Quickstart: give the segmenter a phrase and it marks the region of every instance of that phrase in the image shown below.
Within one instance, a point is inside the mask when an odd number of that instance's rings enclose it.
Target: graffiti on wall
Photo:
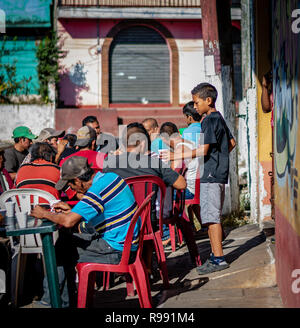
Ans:
[[[292,15],[293,10],[300,7],[300,0],[273,0],[273,28],[277,31],[273,35],[273,83],[274,105],[274,118],[275,136],[274,141],[275,163],[275,177],[280,197],[277,196],[279,200],[279,207],[284,207],[283,211],[287,217],[292,213],[294,220],[297,215],[297,203],[300,198],[298,186],[300,170],[299,153],[297,156],[297,142],[299,148],[300,138],[300,129],[298,129],[299,84],[298,80],[300,76],[299,67],[300,34],[293,33],[291,28],[293,20]],[[283,194],[285,199],[281,198]]]

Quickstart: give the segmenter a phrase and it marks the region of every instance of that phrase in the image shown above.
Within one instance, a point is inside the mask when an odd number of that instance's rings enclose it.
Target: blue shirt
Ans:
[[[160,137],[158,137],[152,141],[151,144],[151,151],[156,153],[159,154],[159,149],[169,149],[169,148],[163,141]]]
[[[199,146],[199,141],[201,130],[201,123],[195,122],[197,123],[192,123],[183,131],[182,136],[183,139],[193,142],[195,144],[196,148]]]
[[[78,202],[71,211],[81,215],[84,222],[82,223],[83,227],[88,224],[93,226],[95,230],[99,233],[101,238],[105,240],[109,245],[115,249],[122,251],[127,233],[131,220],[137,209],[137,205],[133,195],[130,189],[126,183],[121,177],[114,173],[105,173],[98,172],[94,177],[92,185],[88,190],[80,202]],[[134,231],[131,250],[136,251],[138,247],[138,237],[141,225],[141,220],[139,218]]]

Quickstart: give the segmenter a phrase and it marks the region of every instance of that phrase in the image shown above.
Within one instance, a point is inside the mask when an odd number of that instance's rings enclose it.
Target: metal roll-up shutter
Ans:
[[[119,32],[112,43],[110,51],[110,103],[170,103],[170,56],[168,47],[162,36],[154,30],[143,26],[135,26],[123,30]]]

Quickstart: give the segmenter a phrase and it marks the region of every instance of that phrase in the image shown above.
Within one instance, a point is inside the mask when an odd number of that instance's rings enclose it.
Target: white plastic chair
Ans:
[[[14,251],[13,257],[18,254],[19,254],[18,258],[16,276],[16,281],[15,298],[13,302],[17,307],[19,291],[23,289],[23,280],[22,278],[24,274],[27,254],[39,254],[42,256],[44,271],[45,272],[45,267],[43,253],[42,243],[41,239],[40,234],[21,235],[19,244],[15,245],[12,236],[11,239],[11,246]],[[0,199],[0,207],[5,209],[5,202],[12,201],[16,203],[15,208],[15,213],[25,212],[30,213],[34,206],[40,203],[39,199],[42,198],[49,202],[53,200],[57,200],[53,195],[45,191],[41,190],[28,188],[22,189],[12,189],[5,192],[1,194]],[[53,232],[53,242],[55,243],[58,237],[58,231]]]

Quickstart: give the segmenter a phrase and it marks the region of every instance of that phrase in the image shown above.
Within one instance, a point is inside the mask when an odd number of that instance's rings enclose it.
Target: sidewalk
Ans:
[[[158,308],[272,308],[279,308],[283,307],[278,289],[276,285],[275,270],[274,246],[271,242],[271,236],[267,237],[264,233],[260,231],[258,226],[249,224],[231,231],[223,243],[225,256],[230,265],[228,269],[205,276],[199,276],[191,263],[187,247],[183,247],[174,253],[166,253],[171,288],[167,290],[160,290],[163,288],[161,280],[156,281],[151,287],[154,306]],[[105,292],[99,291],[95,293],[94,307],[119,308],[139,306],[137,297],[127,298],[125,282]],[[208,238],[198,238],[197,242],[203,264],[209,256],[210,247]]]
[[[225,256],[231,268],[205,276],[199,276],[191,263],[189,254],[186,245],[175,252],[166,252],[170,286],[170,290],[163,290],[162,282],[159,277],[151,286],[154,307],[159,308],[277,308],[283,307],[278,289],[276,285],[275,270],[274,246],[271,242],[272,235],[267,237],[264,232],[260,231],[258,225],[249,224],[230,231],[223,244]],[[127,297],[125,283],[116,281],[116,285],[107,291],[94,291],[94,308],[139,308],[138,297]],[[202,237],[198,236],[197,243],[203,264],[209,256],[210,246],[207,236]],[[32,303],[24,307],[30,308],[35,307]]]

